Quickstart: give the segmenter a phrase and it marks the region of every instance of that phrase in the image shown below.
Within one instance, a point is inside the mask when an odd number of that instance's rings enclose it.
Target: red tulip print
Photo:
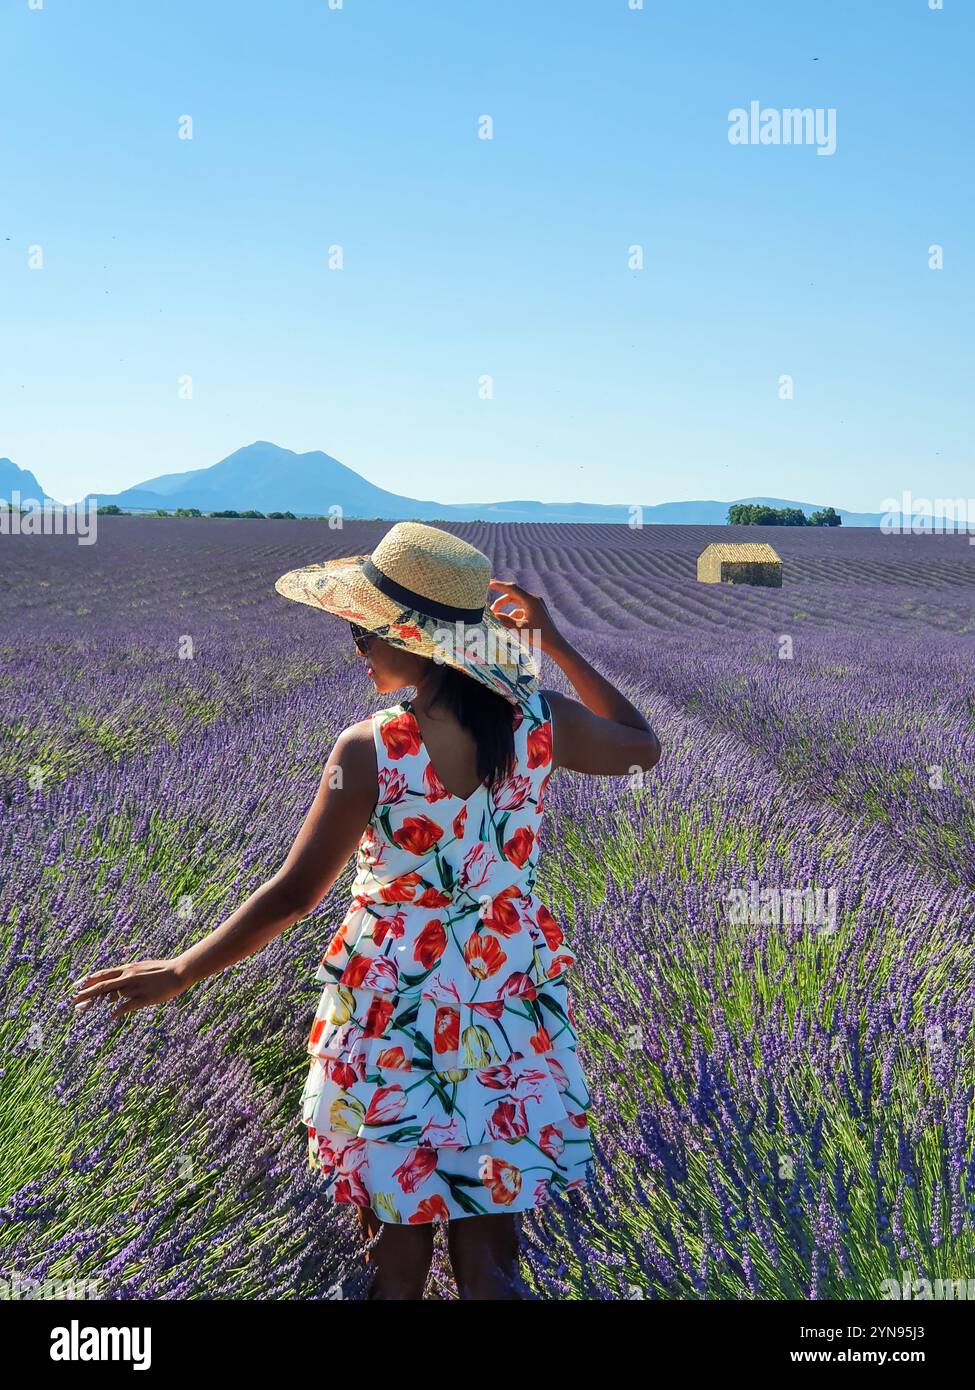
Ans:
[[[425,814],[406,818],[401,827],[393,833],[393,840],[401,848],[416,856],[425,855],[444,834],[443,828]]]
[[[378,729],[389,757],[397,760],[418,754],[422,745],[422,740],[419,726],[413,714],[407,712],[381,722]]]

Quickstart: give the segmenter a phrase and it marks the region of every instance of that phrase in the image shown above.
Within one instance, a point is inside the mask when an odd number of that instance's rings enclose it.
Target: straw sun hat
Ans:
[[[455,667],[517,704],[538,688],[538,667],[527,645],[489,609],[490,559],[477,548],[439,528],[412,522],[399,522],[388,531],[370,555],[350,556],[291,570],[276,581],[275,588],[282,596],[333,613],[365,628],[388,643]]]

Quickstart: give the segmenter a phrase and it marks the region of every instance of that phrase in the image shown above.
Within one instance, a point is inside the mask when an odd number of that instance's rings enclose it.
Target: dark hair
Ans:
[[[506,697],[492,690],[480,681],[445,663],[430,662],[437,674],[430,678],[430,703],[449,709],[460,725],[475,737],[478,777],[493,789],[514,772],[514,733],[513,728],[514,706]]]

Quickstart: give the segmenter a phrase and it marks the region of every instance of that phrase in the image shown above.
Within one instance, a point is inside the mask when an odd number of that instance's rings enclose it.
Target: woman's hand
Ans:
[[[539,644],[543,653],[550,653],[554,647],[564,642],[542,596],[531,593],[514,582],[491,579],[489,585],[491,589],[503,591],[490,606],[491,611],[505,627],[515,630],[528,630],[529,640],[533,640],[533,635],[537,632]],[[510,613],[500,611],[502,605],[510,602],[517,605]]]
[[[107,968],[96,972],[81,981],[73,998],[76,1012],[83,1012],[99,997],[117,995],[123,1002],[110,1014],[114,1018],[138,1009],[164,1003],[184,992],[190,984],[174,960],[144,960],[120,967]]]

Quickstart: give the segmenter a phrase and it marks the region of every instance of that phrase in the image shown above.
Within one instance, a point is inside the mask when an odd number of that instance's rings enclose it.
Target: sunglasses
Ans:
[[[369,641],[375,634],[355,623],[350,621],[349,624],[356,647],[361,653],[365,654],[367,650]]]

